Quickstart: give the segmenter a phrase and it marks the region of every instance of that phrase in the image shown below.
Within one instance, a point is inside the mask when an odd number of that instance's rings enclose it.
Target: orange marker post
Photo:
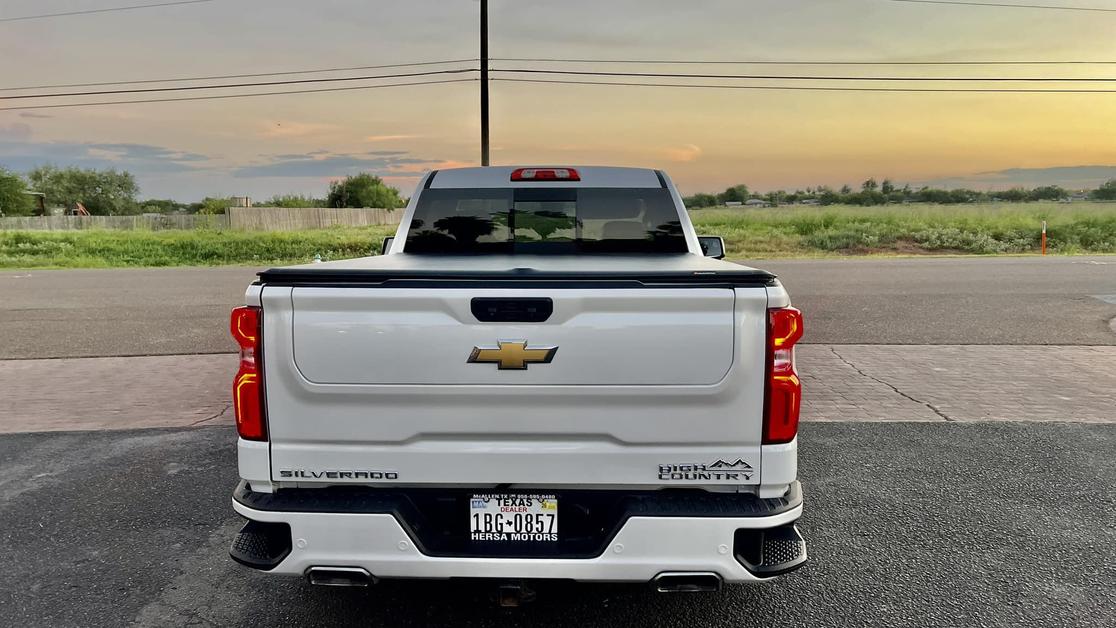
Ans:
[[[1045,256],[1047,247],[1047,222],[1042,220],[1041,241],[1041,255]]]

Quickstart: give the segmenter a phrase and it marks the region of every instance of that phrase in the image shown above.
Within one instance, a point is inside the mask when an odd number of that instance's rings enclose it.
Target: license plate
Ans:
[[[470,499],[469,520],[470,536],[473,541],[492,542],[556,542],[558,538],[558,515],[557,500],[554,495],[540,494],[476,494]]]

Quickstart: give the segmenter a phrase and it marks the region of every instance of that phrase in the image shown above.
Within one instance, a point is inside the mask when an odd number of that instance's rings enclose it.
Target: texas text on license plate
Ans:
[[[558,512],[556,496],[547,494],[474,494],[470,500],[469,522],[471,541],[534,542],[556,542],[558,538]]]

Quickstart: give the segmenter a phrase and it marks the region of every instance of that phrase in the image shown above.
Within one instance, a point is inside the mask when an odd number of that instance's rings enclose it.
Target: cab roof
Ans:
[[[478,167],[438,170],[431,172],[423,182],[423,187],[438,189],[451,188],[480,188],[539,187],[554,188],[559,187],[622,188],[666,188],[666,178],[658,171],[646,168],[562,165],[538,166],[507,166]],[[512,172],[525,168],[549,169],[553,168],[577,170],[580,181],[545,180],[531,181],[512,181]]]

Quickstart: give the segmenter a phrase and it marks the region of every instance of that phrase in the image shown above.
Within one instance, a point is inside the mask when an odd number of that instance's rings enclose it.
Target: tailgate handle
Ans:
[[[553,312],[553,303],[551,298],[545,297],[519,298],[500,298],[476,297],[471,300],[471,311],[477,320],[483,322],[546,322]]]

